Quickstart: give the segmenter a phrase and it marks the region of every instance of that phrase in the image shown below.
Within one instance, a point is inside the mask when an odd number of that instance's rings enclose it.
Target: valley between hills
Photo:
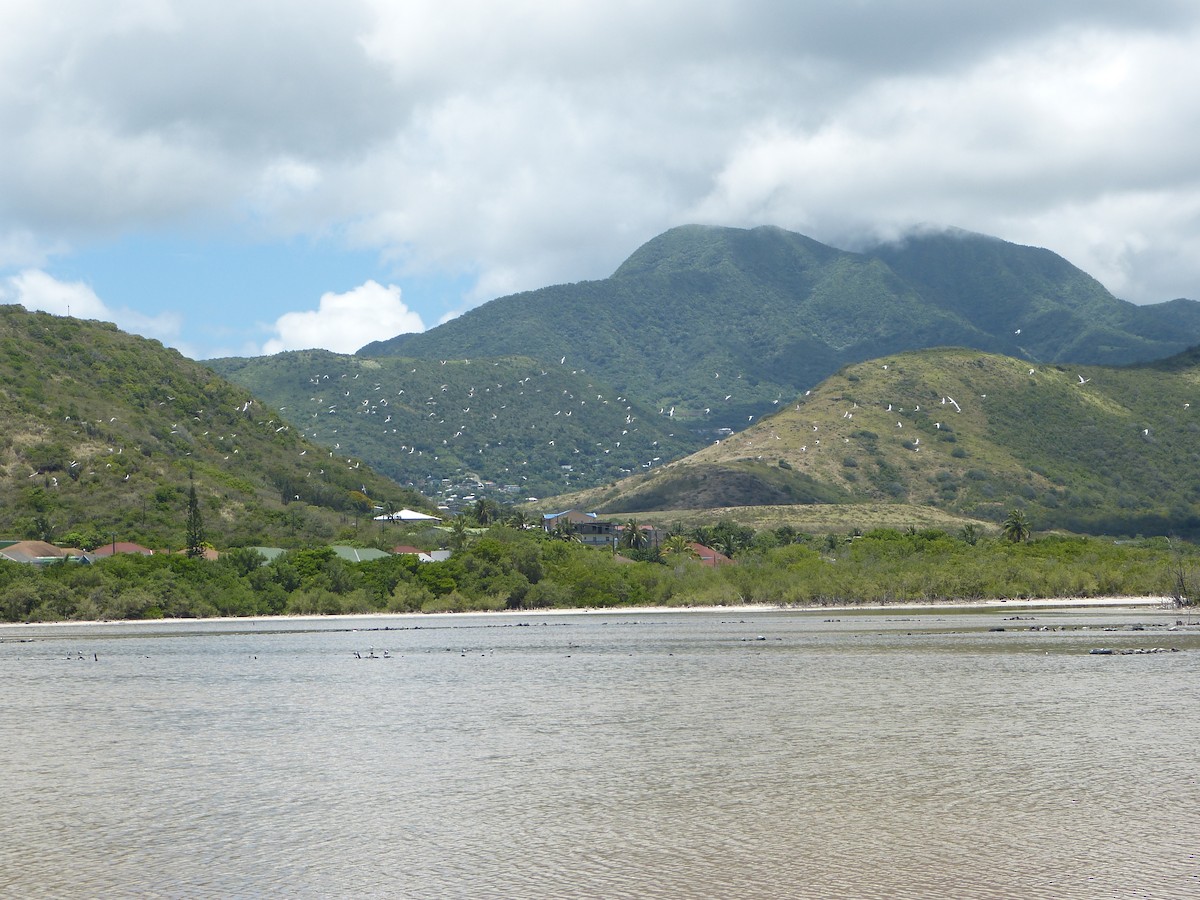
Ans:
[[[1198,526],[1195,457],[1190,445],[1200,305],[1188,299],[1141,307],[1114,298],[1099,283],[1052,252],[956,231],[915,235],[903,242],[849,253],[776,228],[738,229],[689,226],[669,231],[638,249],[609,279],[554,287],[495,300],[428,332],[371,343],[352,356],[305,350],[263,358],[210,360],[215,370],[288,411],[310,440],[346,442],[380,471],[457,512],[482,498],[539,512],[577,507],[665,520],[680,512],[772,507],[808,521],[835,519],[828,507],[878,508],[889,522],[924,520],[932,509],[956,521],[997,522],[1017,506],[1045,527],[1093,533],[1191,534]],[[947,395],[961,405],[941,415]]]

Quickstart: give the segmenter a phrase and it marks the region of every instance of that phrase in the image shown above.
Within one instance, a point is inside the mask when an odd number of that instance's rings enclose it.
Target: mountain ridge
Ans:
[[[444,361],[526,359],[555,384],[556,392],[578,395],[586,383],[605,399],[622,398],[624,415],[636,417],[638,434],[656,432],[634,456],[612,421],[577,408],[570,432],[546,433],[542,448],[525,440],[520,461],[510,456],[490,462],[500,431],[447,420],[439,441],[458,442],[452,466],[423,473],[452,478],[469,471],[483,481],[503,481],[514,465],[573,473],[568,477],[543,479],[538,495],[597,484],[693,451],[777,409],[847,365],[892,354],[933,347],[963,347],[1046,364],[1127,364],[1170,356],[1200,342],[1200,303],[1181,299],[1143,308],[1117,299],[1096,280],[1051,251],[963,231],[926,231],[857,251],[842,250],[772,225],[749,229],[690,224],[669,230],[638,247],[607,279],[557,285],[494,300],[436,328],[369,344],[354,355],[361,362],[406,359],[410,369]],[[270,368],[292,365],[286,359],[209,362],[281,406],[290,402],[267,390]],[[556,407],[523,407],[528,420],[511,426],[549,430]],[[412,474],[381,446],[369,458],[403,481]],[[415,413],[403,426],[417,441],[424,430]],[[552,451],[571,440],[569,457]]]
[[[1200,304],[1186,300],[1152,311],[1115,298],[1096,280],[1051,251],[968,232],[925,232],[856,252],[838,249],[774,226],[744,229],[689,225],[671,229],[643,244],[606,279],[553,286],[495,299],[427,332],[402,335],[363,346],[361,356],[529,355],[547,361],[564,355],[625,391],[647,369],[636,362],[659,351],[720,372],[719,364],[744,368],[764,385],[757,402],[774,390],[808,388],[843,364],[923,346],[965,346],[1048,362],[1124,363],[1171,355],[1200,340]],[[668,379],[662,401],[687,399],[678,379]],[[715,346],[702,332],[719,328],[726,347]]]

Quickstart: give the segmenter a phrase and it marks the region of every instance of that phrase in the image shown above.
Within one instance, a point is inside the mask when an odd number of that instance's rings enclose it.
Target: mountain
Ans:
[[[330,537],[376,505],[429,506],[420,495],[378,475],[346,449],[334,453],[305,439],[272,408],[210,370],[155,342],[124,333],[109,324],[28,312],[19,306],[0,306],[0,537],[54,539],[91,546],[111,539],[130,540],[158,547],[183,545],[188,492],[194,482],[208,539],[219,546],[269,543],[286,545]]]
[[[1099,282],[1047,249],[1020,246],[958,230],[916,234],[899,243],[880,245],[869,251],[931,302],[1005,342],[998,349],[1008,354],[1038,361],[1117,365],[1166,357],[1200,341],[1200,303],[1184,299],[1142,307],[1115,299]]]
[[[1165,357],[1200,342],[1200,304],[1188,299],[1141,307],[1117,299],[1092,278],[1052,252],[962,231],[927,232],[857,252],[844,251],[778,228],[741,229],[684,225],[640,246],[608,279],[549,287],[492,301],[436,328],[369,344],[351,358],[286,354],[262,359],[209,361],[219,372],[292,414],[310,419],[323,392],[308,391],[310,378],[324,371],[360,376],[394,402],[405,389],[410,402],[384,410],[372,401],[376,393],[348,385],[353,402],[320,416],[329,426],[314,433],[326,441],[333,426],[341,443],[396,479],[455,500],[472,491],[508,486],[511,496],[539,496],[608,483],[694,451],[783,406],[848,364],[915,349],[959,345],[1043,364],[1123,364]],[[520,404],[510,402],[514,383],[531,376]],[[559,397],[576,403],[569,419]],[[388,433],[378,425],[391,413]]]
[[[610,486],[554,500],[563,507],[578,506],[616,513],[793,503],[904,503],[937,508],[952,514],[996,522],[1014,508],[1023,508],[1039,528],[1057,527],[1096,534],[1200,534],[1200,347],[1168,359],[1126,367],[1036,365],[1014,358],[962,349],[914,351],[847,366],[787,408],[694,455]]]
[[[367,358],[395,354],[418,358],[474,357],[522,354],[547,363],[561,358],[656,408],[675,406],[678,418],[703,420],[705,426],[741,429],[751,416],[818,383],[844,365],[906,350],[943,346],[965,346],[1045,363],[1123,364],[1168,356],[1200,341],[1200,304],[1188,300],[1144,308],[1117,299],[1092,278],[1052,252],[961,231],[920,234],[854,254],[772,226],[750,229],[686,226],[670,230],[642,246],[606,280],[549,287],[494,300],[436,328],[369,344],[358,352]]]

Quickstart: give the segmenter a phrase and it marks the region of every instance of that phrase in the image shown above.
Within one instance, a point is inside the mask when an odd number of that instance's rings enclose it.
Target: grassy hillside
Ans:
[[[217,545],[269,543],[287,544],[331,537],[377,504],[428,506],[421,496],[378,475],[346,448],[334,451],[307,440],[276,411],[210,370],[157,343],[121,332],[112,325],[28,312],[18,306],[0,306],[0,537],[53,539],[95,544],[116,537],[162,547],[183,545],[188,490],[194,480],[209,541]]]
[[[381,472],[433,494],[445,478],[456,484],[468,479],[489,480],[516,488],[513,499],[561,492],[575,484],[593,484],[613,480],[695,450],[708,440],[708,433],[696,434],[668,413],[629,399],[589,373],[556,360],[544,365],[526,357],[414,360],[398,357],[366,358],[305,350],[264,358],[212,360],[210,366],[272,401],[311,440],[349,447]]]
[[[1161,362],[1123,368],[1045,365],[957,348],[906,353],[846,367],[796,403],[729,438],[653,472],[555,502],[618,511],[644,511],[778,503],[780,493],[803,497],[789,502],[891,502],[935,507],[953,514],[997,522],[1013,508],[1023,508],[1036,526],[1121,534],[1200,534],[1200,354],[1195,350]]]

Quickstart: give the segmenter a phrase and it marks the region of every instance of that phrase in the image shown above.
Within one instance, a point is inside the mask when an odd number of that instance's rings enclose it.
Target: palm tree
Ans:
[[[663,543],[662,548],[664,553],[672,555],[678,555],[686,557],[693,557],[697,556],[696,551],[692,548],[691,543],[685,535],[681,534],[672,534]]]
[[[631,518],[626,523],[624,527],[624,533],[622,537],[622,544],[627,547],[634,550],[640,550],[645,548],[650,542],[650,537],[642,528],[636,519]]]
[[[488,498],[479,498],[474,507],[473,514],[476,521],[480,526],[485,527],[493,523],[499,515],[499,506],[495,501]]]
[[[452,521],[450,531],[451,532],[450,543],[453,550],[458,551],[462,549],[466,542],[468,537],[468,518],[463,515],[459,515]]]
[[[507,517],[506,524],[515,529],[520,530],[525,530],[530,524],[530,520],[526,513],[520,509],[512,509]]]
[[[555,525],[553,533],[554,538],[569,542],[579,542],[581,539],[571,522],[566,519],[560,519]]]
[[[1002,524],[1002,533],[1009,540],[1016,543],[1028,540],[1032,529],[1024,512],[1019,509],[1012,509]]]
[[[732,559],[734,555],[739,549],[739,545],[734,535],[727,532],[716,536],[711,546],[715,550]]]

